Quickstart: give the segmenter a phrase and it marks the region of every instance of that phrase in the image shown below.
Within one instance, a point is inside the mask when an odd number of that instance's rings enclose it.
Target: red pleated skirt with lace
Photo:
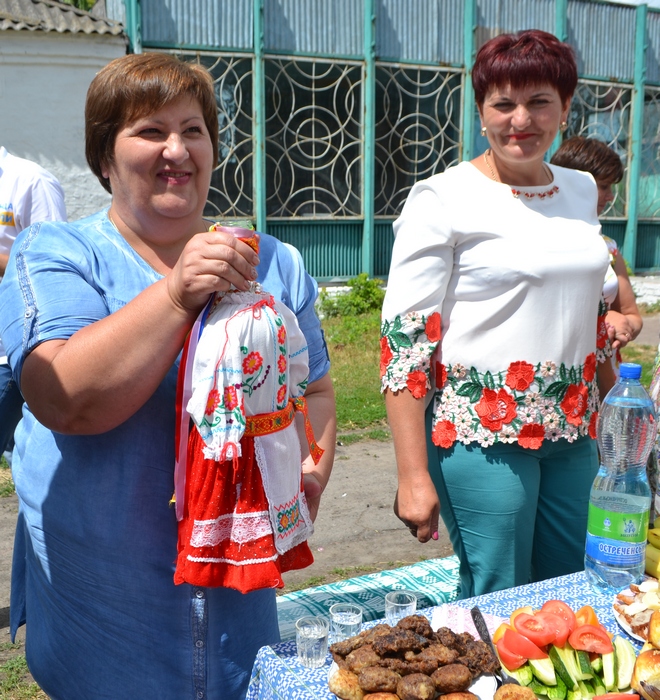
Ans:
[[[281,555],[276,549],[273,531],[268,514],[268,503],[254,449],[254,438],[245,436],[241,440],[242,456],[222,463],[203,457],[203,439],[193,425],[188,442],[184,513],[178,529],[178,553],[174,582],[207,587],[225,587],[235,589],[243,593],[265,588],[283,587],[282,572],[308,567],[313,561],[313,556],[306,540]]]

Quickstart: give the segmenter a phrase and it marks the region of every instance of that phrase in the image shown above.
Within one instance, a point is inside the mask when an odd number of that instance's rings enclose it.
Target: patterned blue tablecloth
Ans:
[[[312,670],[304,668],[297,660],[295,640],[270,647],[263,647],[257,655],[247,695],[247,700],[336,700],[336,696],[328,690],[327,675],[332,661],[329,655],[324,667]],[[484,613],[505,618],[514,610],[524,605],[540,608],[544,602],[550,599],[560,599],[576,610],[585,604],[593,607],[603,625],[612,633],[620,631],[613,615],[611,597],[593,592],[587,582],[584,572],[573,574],[469,599],[457,601],[452,604],[468,609],[477,604]],[[430,618],[434,608],[421,611]]]

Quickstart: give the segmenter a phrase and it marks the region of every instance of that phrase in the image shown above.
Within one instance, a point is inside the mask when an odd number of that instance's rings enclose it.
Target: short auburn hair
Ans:
[[[578,136],[574,136],[564,141],[552,157],[551,163],[568,168],[588,172],[598,181],[608,184],[619,183],[623,178],[624,171],[621,159],[613,149],[603,142],[597,139]]]
[[[111,193],[110,181],[101,172],[114,162],[114,150],[117,133],[130,122],[149,115],[186,96],[198,101],[213,146],[214,166],[218,159],[218,131],[217,110],[212,77],[203,66],[183,61],[169,54],[151,53],[125,55],[108,63],[94,78],[88,89],[85,108],[85,153],[88,164],[104,188]]]
[[[512,34],[502,34],[488,41],[479,49],[472,71],[472,81],[477,105],[481,108],[487,94],[492,88],[510,85],[515,89],[533,85],[549,84],[557,90],[563,104],[567,103],[571,98],[577,85],[577,67],[573,49],[567,44],[560,41],[552,34],[539,30],[527,30]]]

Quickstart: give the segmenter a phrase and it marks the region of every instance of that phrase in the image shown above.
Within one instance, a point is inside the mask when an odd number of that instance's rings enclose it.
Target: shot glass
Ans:
[[[401,619],[415,613],[417,601],[415,594],[404,591],[392,591],[385,595],[385,612],[386,622],[393,627]]]
[[[342,641],[358,634],[361,630],[363,610],[360,606],[354,604],[344,603],[335,603],[330,607],[331,635],[333,642],[337,642]]]
[[[296,623],[296,636],[297,652],[298,658],[302,665],[308,668],[318,668],[324,665],[328,650],[329,621],[327,618],[316,616],[300,617]]]

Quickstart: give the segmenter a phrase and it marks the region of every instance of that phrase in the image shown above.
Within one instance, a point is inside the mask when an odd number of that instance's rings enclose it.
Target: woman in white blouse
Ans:
[[[490,145],[486,152],[415,185],[394,228],[395,240],[381,329],[381,376],[395,447],[399,479],[394,511],[422,543],[436,538],[441,513],[461,565],[461,596],[465,598],[582,569],[589,491],[598,467],[595,437],[598,401],[595,366],[610,353],[600,299],[609,256],[597,222],[597,187],[589,175],[544,163],[544,157],[560,129],[565,129],[570,101],[578,80],[573,50],[546,32],[532,30],[491,39],[480,50],[471,76],[483,129]]]

